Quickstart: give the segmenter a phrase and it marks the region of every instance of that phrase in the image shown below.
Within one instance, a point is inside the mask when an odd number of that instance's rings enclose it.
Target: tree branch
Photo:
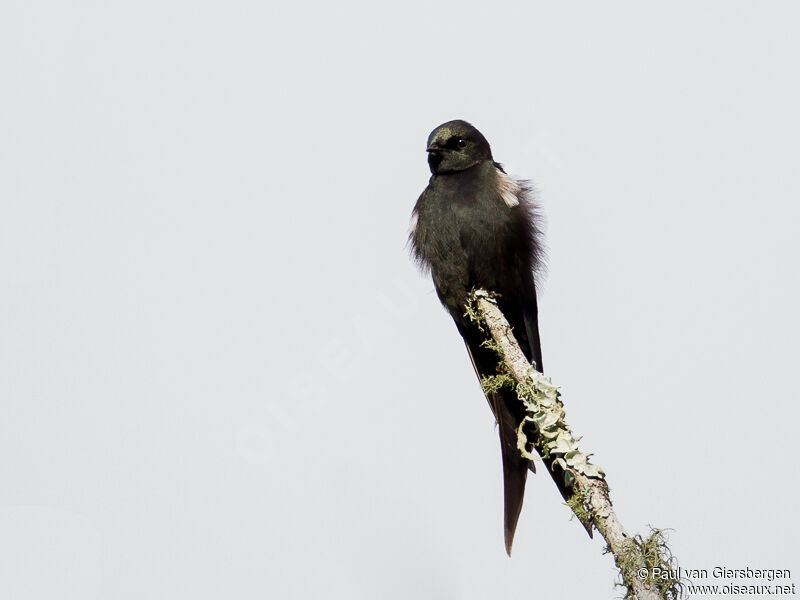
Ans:
[[[517,395],[526,408],[526,416],[518,430],[518,446],[522,454],[532,459],[539,459],[526,450],[531,443],[540,456],[550,458],[563,469],[566,484],[572,495],[568,502],[576,517],[588,528],[594,527],[603,536],[620,572],[622,583],[627,589],[626,600],[676,600],[682,596],[682,586],[674,558],[668,548],[663,531],[654,529],[646,540],[639,536],[630,537],[623,528],[613,509],[604,472],[589,461],[590,455],[582,453],[578,447],[579,438],[575,438],[565,421],[563,407],[557,387],[532,367],[520,348],[509,324],[491,295],[484,290],[476,290],[472,295],[466,312],[492,340],[486,342],[497,351],[501,359],[499,365],[502,379],[512,378],[516,385]],[[483,381],[484,387],[493,385],[491,381]]]

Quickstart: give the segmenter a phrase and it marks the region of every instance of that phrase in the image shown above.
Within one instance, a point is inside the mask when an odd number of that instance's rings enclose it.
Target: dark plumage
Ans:
[[[541,372],[542,366],[538,321],[535,274],[542,267],[543,253],[538,222],[529,184],[508,177],[499,163],[494,162],[489,144],[478,130],[465,121],[454,120],[437,127],[429,136],[427,152],[432,175],[413,212],[410,239],[413,255],[423,267],[430,270],[438,296],[450,314],[465,342],[478,377],[496,374],[498,360],[493,351],[481,346],[486,337],[465,315],[465,307],[470,290],[480,288],[499,294],[498,304],[511,325],[522,350]],[[517,429],[524,416],[524,411],[514,392],[506,389],[486,395],[498,424],[503,462],[505,506],[505,545],[509,555],[521,508],[528,469],[534,470],[533,463],[523,457],[517,447]],[[570,496],[563,483],[563,473],[554,473],[547,465],[564,497]]]

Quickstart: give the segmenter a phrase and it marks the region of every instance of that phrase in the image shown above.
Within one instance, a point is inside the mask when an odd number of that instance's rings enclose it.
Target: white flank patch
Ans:
[[[521,188],[518,182],[514,179],[498,169],[497,172],[497,190],[504,202],[509,208],[513,208],[519,205],[519,200],[518,195],[521,191]]]
[[[415,232],[417,226],[418,220],[418,214],[416,210],[412,212],[410,223],[410,227],[409,229],[411,233]]]

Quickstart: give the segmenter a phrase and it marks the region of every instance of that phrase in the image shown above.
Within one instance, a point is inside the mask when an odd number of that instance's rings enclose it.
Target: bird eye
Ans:
[[[464,148],[467,144],[466,140],[465,140],[462,138],[458,138],[456,143],[459,148]]]

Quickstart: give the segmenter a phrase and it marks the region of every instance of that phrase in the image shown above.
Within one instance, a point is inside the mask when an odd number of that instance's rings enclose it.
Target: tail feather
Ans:
[[[535,472],[533,462],[523,457],[517,446],[517,427],[522,419],[522,415],[512,413],[512,408],[521,407],[514,391],[505,389],[485,394],[497,422],[500,437],[504,487],[504,536],[506,552],[510,556],[515,532],[523,503],[527,473],[529,469]],[[479,379],[496,373],[497,360],[492,351],[481,346],[469,337],[463,336],[474,368]]]
[[[504,495],[504,537],[506,553],[510,556],[515,532],[522,507],[528,470],[533,463],[522,456],[517,446],[517,435],[515,421],[507,407],[507,401],[502,392],[490,394],[490,398],[498,423],[503,469]]]

